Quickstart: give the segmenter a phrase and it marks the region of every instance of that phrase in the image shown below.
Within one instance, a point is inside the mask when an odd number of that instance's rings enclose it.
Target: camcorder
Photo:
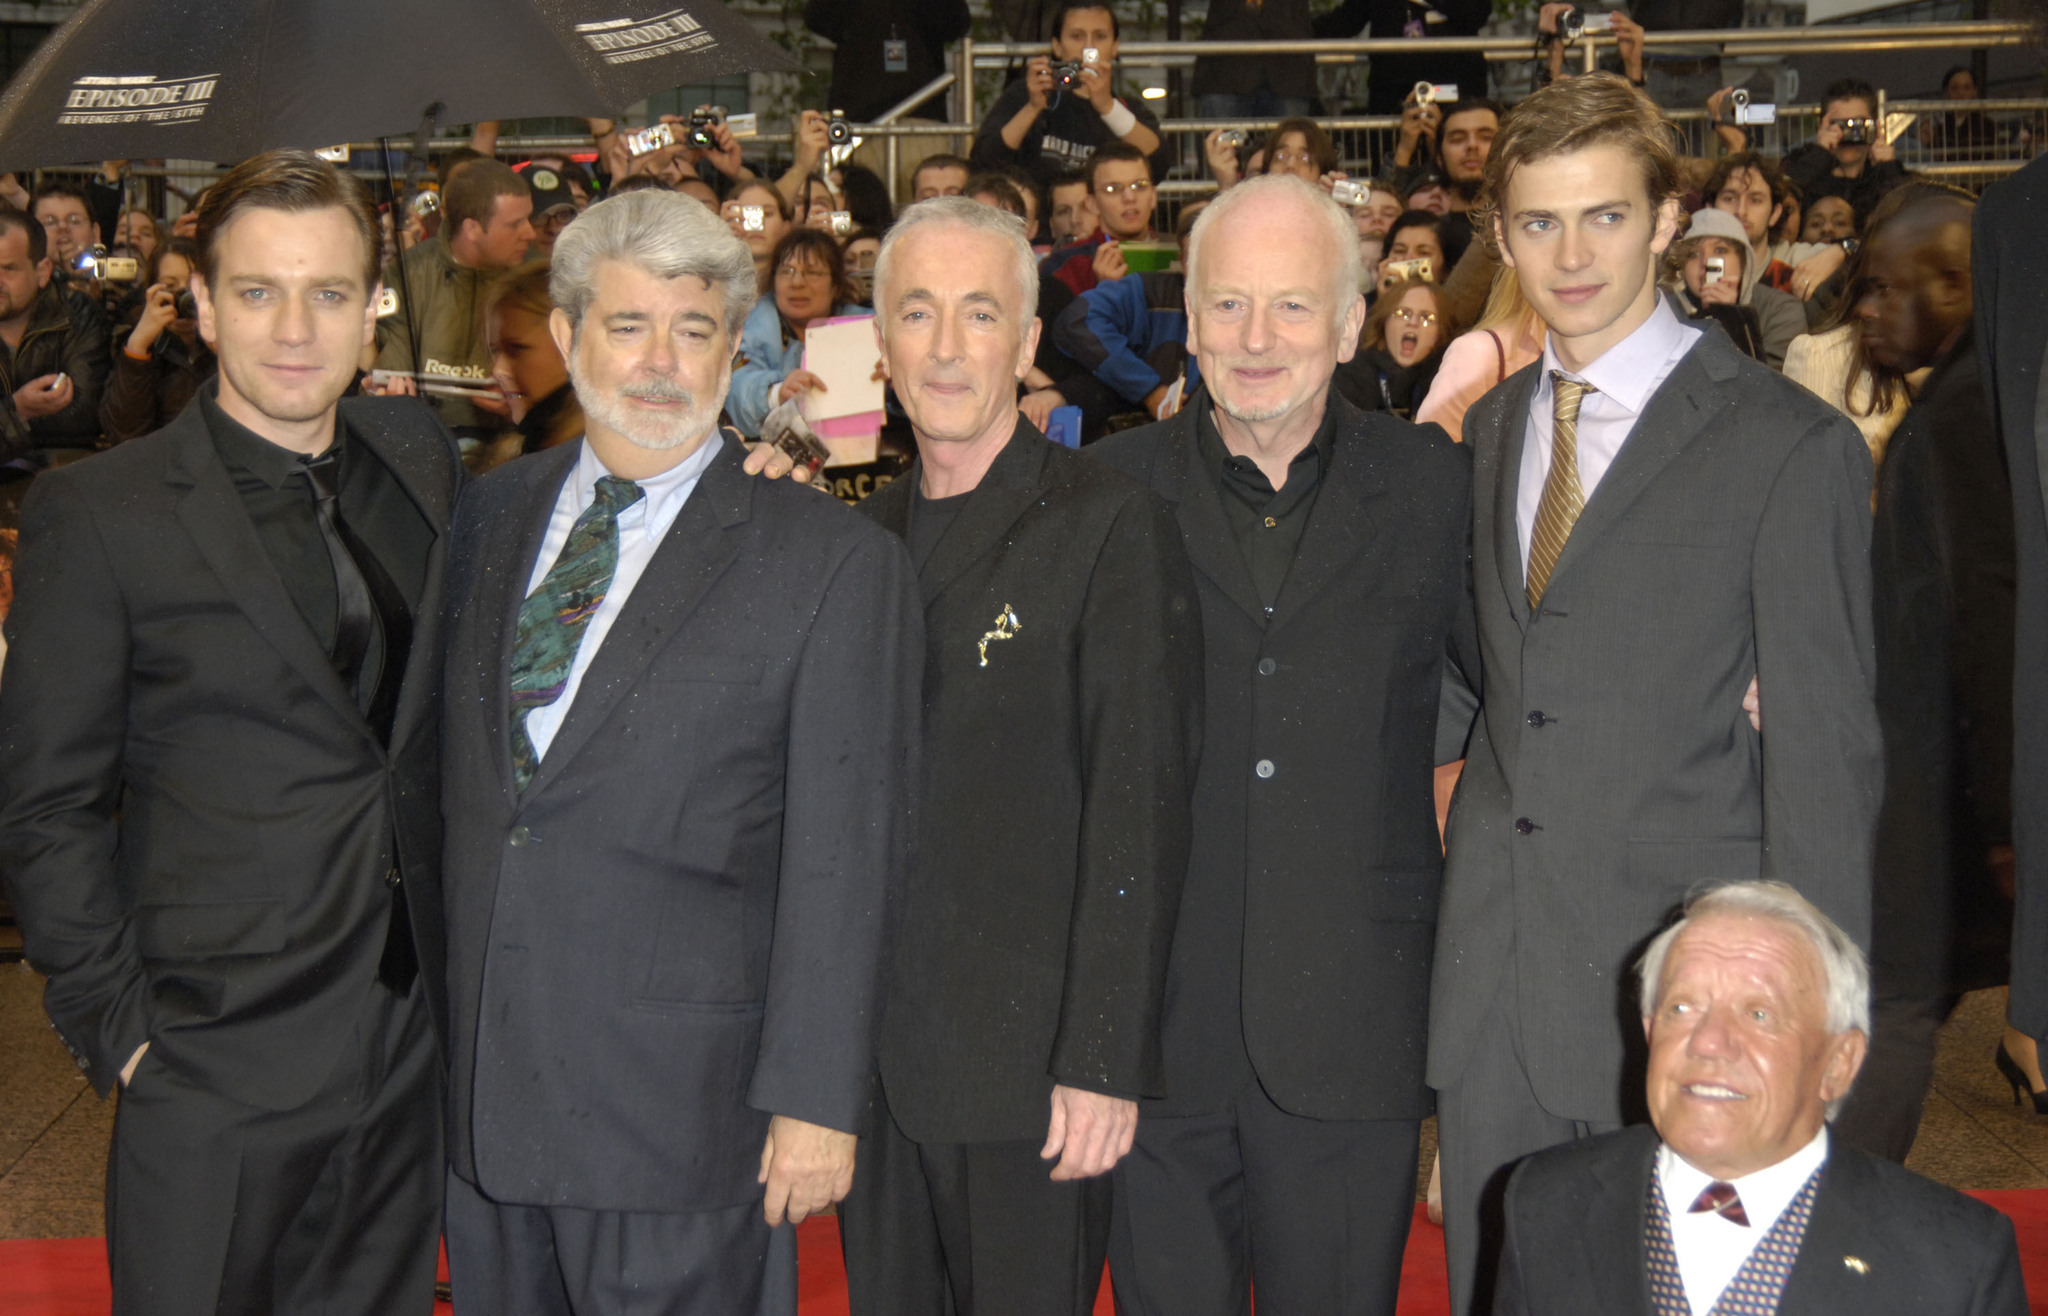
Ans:
[[[1332,186],[1332,198],[1341,206],[1355,208],[1366,204],[1370,196],[1371,188],[1369,183],[1345,179],[1335,181]]]
[[[76,273],[86,278],[106,282],[133,282],[139,275],[139,261],[132,255],[110,255],[107,246],[96,244],[76,257],[73,268]]]
[[[838,146],[850,144],[854,136],[853,127],[843,110],[835,109],[830,112],[826,127],[827,139],[830,145]]]
[[[1052,64],[1051,69],[1057,89],[1063,91],[1072,90],[1080,84],[1081,74],[1084,68],[1093,67],[1099,64],[1100,56],[1099,49],[1091,47],[1083,49],[1081,59],[1077,61],[1059,61]]]
[[[1752,103],[1748,91],[1742,88],[1734,88],[1729,99],[1732,110],[1732,121],[1736,126],[1765,125],[1775,124],[1776,119],[1776,106],[1770,103]]]
[[[1417,279],[1428,281],[1433,278],[1433,261],[1427,257],[1422,257],[1389,262],[1383,266],[1383,274],[1397,280],[1406,279]]]
[[[1566,46],[1575,43],[1586,32],[1601,33],[1611,31],[1613,15],[1611,11],[1587,14],[1573,8],[1565,11],[1558,19],[1559,38]]]
[[[1434,84],[1424,81],[1418,81],[1414,86],[1409,95],[1407,102],[1410,107],[1417,107],[1428,104],[1447,104],[1456,102],[1459,98],[1459,90],[1457,84]]]
[[[1840,121],[1840,145],[1870,145],[1875,138],[1875,119],[1868,117],[1847,118]]]

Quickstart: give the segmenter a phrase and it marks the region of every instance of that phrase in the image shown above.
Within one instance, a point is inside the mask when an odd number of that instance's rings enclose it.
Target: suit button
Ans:
[[[1532,833],[1536,828],[1532,821],[1524,817],[1516,820],[1514,824],[1515,829],[1518,833],[1526,836]]]
[[[1259,674],[1269,676],[1274,674],[1277,670],[1277,662],[1269,657],[1260,660],[1257,669]]]
[[[1255,774],[1262,779],[1270,779],[1275,773],[1276,769],[1274,763],[1269,759],[1260,759],[1255,766]]]
[[[398,869],[392,867],[386,872],[385,883],[388,888],[395,890],[400,887],[402,879]]]
[[[1544,726],[1547,720],[1544,713],[1539,710],[1528,713],[1527,724],[1533,728],[1540,728]]]
[[[511,846],[517,848],[526,846],[530,840],[530,830],[524,825],[513,828],[509,834],[509,842]]]

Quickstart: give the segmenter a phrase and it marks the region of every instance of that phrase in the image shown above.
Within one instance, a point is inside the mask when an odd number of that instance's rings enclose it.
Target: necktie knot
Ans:
[[[617,477],[608,475],[599,478],[595,487],[595,503],[605,514],[614,516],[638,502],[644,495],[643,489],[636,483]]]
[[[333,447],[316,457],[300,457],[301,467],[319,502],[326,502],[336,497],[338,488],[339,452]]]
[[[1722,1181],[1714,1181],[1701,1191],[1689,1209],[1689,1213],[1696,1214],[1711,1211],[1736,1224],[1748,1227],[1749,1221],[1736,1189],[1732,1184]]]
[[[1554,417],[1559,424],[1575,424],[1585,395],[1599,391],[1595,387],[1587,383],[1570,379],[1560,372],[1554,370],[1551,374],[1555,397]]]

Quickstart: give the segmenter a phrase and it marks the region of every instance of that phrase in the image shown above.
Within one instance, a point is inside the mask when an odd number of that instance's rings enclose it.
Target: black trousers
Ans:
[[[501,1204],[451,1172],[447,1179],[446,1233],[454,1309],[461,1316],[796,1316],[796,1227],[768,1227],[761,1202],[691,1213],[628,1212]]]
[[[956,1144],[914,1143],[902,1133],[878,1096],[872,1135],[860,1139],[852,1192],[838,1207],[851,1316],[1090,1316],[1099,1292],[1108,1245],[1111,1185],[1109,1177],[1055,1183],[1049,1178],[1053,1163],[1038,1158],[1041,1141]]]
[[[108,1176],[107,1217],[114,1316],[427,1316],[431,1311],[438,1250],[443,1164],[440,1068],[422,987],[416,982],[405,999],[373,984],[354,1040],[315,1099],[296,1109],[275,1112],[248,1106],[181,1069],[152,1045],[119,1098]]]
[[[1122,1316],[1244,1316],[1256,1287],[1258,1312],[1290,1316],[1360,1316],[1395,1312],[1404,1249],[1415,1203],[1419,1121],[1323,1121],[1285,1113],[1250,1076],[1228,1109],[1211,1114],[1140,1118],[1134,1149],[1116,1168],[1111,1272]]]
[[[1917,1136],[1933,1074],[1937,1034],[1960,1001],[1959,994],[1915,996],[1880,996],[1872,1005],[1872,1034],[1866,1059],[1839,1116],[1832,1123],[1835,1135],[1861,1150],[1903,1164]]]

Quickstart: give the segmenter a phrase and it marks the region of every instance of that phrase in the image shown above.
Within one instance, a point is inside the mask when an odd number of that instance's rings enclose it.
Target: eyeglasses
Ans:
[[[831,276],[829,269],[813,266],[798,266],[790,264],[784,264],[775,271],[777,277],[793,280],[807,280],[816,281],[829,280]]]
[[[1274,164],[1310,164],[1314,163],[1314,157],[1306,151],[1294,150],[1283,150],[1274,152],[1271,158]]]
[[[1126,184],[1109,183],[1101,185],[1098,190],[1105,196],[1112,199],[1125,193],[1136,195],[1153,189],[1153,184],[1149,181],[1138,181]]]
[[[1427,327],[1435,325],[1438,319],[1437,313],[1433,311],[1419,311],[1412,308],[1403,307],[1397,309],[1393,314],[1409,325],[1416,327]]]

